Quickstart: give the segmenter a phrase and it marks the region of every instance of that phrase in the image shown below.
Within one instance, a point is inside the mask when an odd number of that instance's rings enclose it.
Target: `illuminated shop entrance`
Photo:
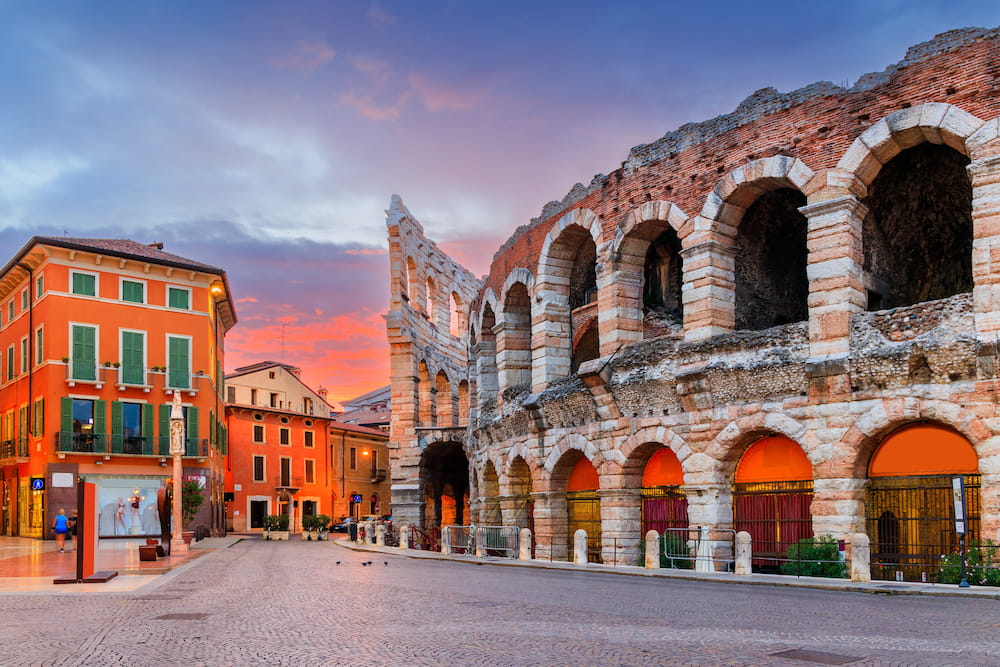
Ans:
[[[921,423],[906,426],[892,433],[879,445],[869,465],[869,481],[866,494],[866,528],[871,541],[872,577],[878,579],[934,582],[936,578],[942,555],[956,553],[959,547],[955,526],[952,479],[960,475],[964,480],[967,523],[967,542],[980,539],[980,479],[977,454],[967,440],[953,430],[938,424]]]
[[[781,561],[790,547],[799,540],[813,537],[812,522],[810,510],[813,496],[813,485],[811,464],[797,443],[783,435],[770,435],[757,440],[744,453],[737,466],[733,490],[735,531],[747,531],[752,537],[753,557],[752,565],[755,571],[778,572]]]

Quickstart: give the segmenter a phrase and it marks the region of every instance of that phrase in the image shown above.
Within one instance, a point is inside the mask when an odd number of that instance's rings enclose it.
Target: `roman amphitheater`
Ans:
[[[902,61],[844,88],[823,81],[788,93],[760,89],[727,115],[681,127],[650,143],[632,148],[620,168],[573,187],[562,201],[553,201],[497,250],[488,275],[479,280],[438,248],[398,197],[393,197],[387,216],[391,268],[391,300],[387,320],[392,382],[392,506],[396,522],[428,527],[450,523],[531,527],[535,557],[566,560],[574,531],[586,529],[591,560],[635,564],[645,532],[704,527],[720,535],[736,529],[752,534],[755,554],[779,555],[801,538],[868,533],[873,567],[921,577],[921,558],[955,549],[952,480],[963,479],[969,536],[974,540],[1000,538],[1000,387],[1000,29],[962,29],[911,48]]]

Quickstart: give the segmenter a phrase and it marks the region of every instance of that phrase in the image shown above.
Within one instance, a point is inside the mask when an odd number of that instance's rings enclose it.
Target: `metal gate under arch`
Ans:
[[[871,575],[874,579],[935,582],[942,555],[958,552],[959,546],[956,532],[952,491],[952,475],[930,475],[926,476],[889,477],[870,478],[866,492],[866,528],[871,544]],[[981,475],[968,474],[964,476],[967,523],[966,543],[980,539],[981,515]]]
[[[811,507],[813,496],[813,480],[792,481],[737,483],[733,485],[734,524],[736,532],[745,531],[751,535],[753,555],[752,566],[757,570],[776,573],[790,546],[802,539],[813,538]]]
[[[679,486],[658,486],[640,488],[642,517],[642,535],[651,530],[655,530],[662,535],[665,531],[673,529],[687,529],[689,526],[686,496]]]
[[[572,560],[574,547],[574,533],[579,529],[585,530],[587,534],[587,550],[588,562],[602,563],[601,548],[601,532],[600,501],[596,490],[570,492],[566,492],[567,508],[567,535],[569,560]]]

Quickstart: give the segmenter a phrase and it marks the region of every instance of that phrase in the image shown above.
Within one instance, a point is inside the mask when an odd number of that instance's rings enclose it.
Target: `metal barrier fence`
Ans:
[[[430,527],[426,529],[421,529],[411,524],[409,544],[411,549],[430,551],[441,551],[441,530],[435,527]]]
[[[475,554],[475,526],[444,526],[441,532],[442,546],[442,550],[452,554]]]
[[[391,521],[388,521],[381,523],[385,528],[384,538],[385,542],[385,546],[393,546],[398,547],[400,543],[400,535],[398,527],[394,525]]]
[[[660,536],[660,564],[661,568],[690,569],[706,572],[732,572],[734,568],[736,531],[731,529],[711,529],[707,527],[693,526],[685,529],[669,529]]]
[[[517,558],[519,553],[519,540],[520,528],[516,526],[478,526],[475,533],[475,542],[484,555],[511,558]]]

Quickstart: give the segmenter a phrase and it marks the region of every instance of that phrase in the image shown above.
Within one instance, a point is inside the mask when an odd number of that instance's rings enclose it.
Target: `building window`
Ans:
[[[312,459],[305,459],[305,484],[315,484],[315,461]]]
[[[278,394],[276,393],[270,393],[270,407],[275,408],[279,407],[278,402]]]
[[[10,345],[7,350],[7,368],[6,379],[9,381],[13,380],[15,375],[15,349],[13,345]]]
[[[71,325],[71,374],[73,379],[96,381],[97,377],[97,355],[96,350],[97,328],[92,326],[78,325]]]
[[[144,292],[145,284],[141,282],[123,279],[121,280],[121,300],[136,303],[145,303],[145,297]]]
[[[291,486],[291,458],[287,457],[281,457],[280,462],[280,475],[279,486],[286,487]]]
[[[286,428],[281,428],[279,432],[279,444],[286,446],[290,445],[290,430]]]
[[[357,452],[356,448],[351,447],[350,450],[350,466],[351,470],[357,470]]]
[[[20,342],[21,348],[21,373],[26,373],[29,369],[30,360],[29,351],[29,341],[28,337],[23,337]]]
[[[303,412],[306,414],[312,414],[313,410],[312,405],[312,400],[306,396],[303,400]]]
[[[303,435],[304,441],[304,447],[310,448],[314,447],[314,436],[313,432],[309,431],[305,431]]]
[[[97,292],[97,276],[93,274],[75,272],[71,272],[71,291],[73,294],[87,296],[96,296]]]
[[[167,339],[168,355],[168,386],[179,388],[188,388],[190,383],[190,338],[168,335]]]
[[[40,298],[44,293],[44,274],[37,276],[36,281],[36,299]]]
[[[255,424],[253,427],[253,442],[258,443],[264,443],[264,425]]]
[[[227,402],[232,403],[236,403],[236,388],[233,386],[229,386],[225,389],[227,389]]]
[[[252,405],[256,405],[257,401],[257,390],[255,389],[251,389],[250,396],[250,404]]]
[[[120,403],[112,405],[112,430],[116,431],[121,427],[122,447],[121,452],[127,454],[142,454],[144,449],[143,444],[143,405],[138,403]],[[121,423],[120,427],[115,423],[115,405],[120,405],[121,417]],[[148,411],[151,418],[152,413]]]
[[[269,379],[275,379],[276,375],[274,371],[269,371]]]
[[[378,451],[373,449],[371,457],[371,468],[372,474],[374,477],[378,469]]]
[[[141,385],[145,384],[145,332],[127,331],[121,331],[121,362],[120,381],[124,384]]]
[[[12,299],[8,304],[8,323],[13,321],[15,317],[16,311],[16,302]]]
[[[44,434],[44,398],[39,398],[33,402],[32,421],[32,435],[39,437]]]
[[[177,287],[167,287],[167,305],[171,308],[189,310],[191,299],[189,289]]]
[[[253,462],[254,464],[254,481],[261,482],[265,481],[265,456],[254,456]]]
[[[36,328],[35,334],[36,338],[35,343],[35,364],[38,365],[44,361],[44,340],[43,327]]]
[[[30,283],[29,288],[25,288],[21,293],[21,307],[22,311],[27,310],[29,306],[30,300]]]

